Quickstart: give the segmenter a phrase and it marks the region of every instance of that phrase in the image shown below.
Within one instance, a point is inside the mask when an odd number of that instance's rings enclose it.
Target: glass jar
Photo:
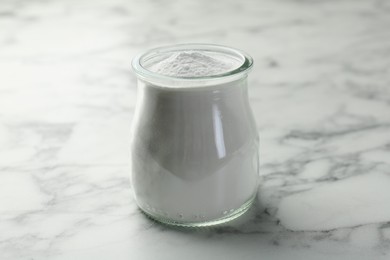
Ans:
[[[135,57],[131,63],[138,79],[137,103],[132,124],[131,148],[132,170],[132,184],[136,202],[142,211],[157,221],[173,225],[198,227],[220,224],[242,215],[251,205],[257,193],[259,164],[258,157],[258,147],[259,141],[257,129],[249,103],[247,87],[247,76],[253,64],[252,58],[241,51],[224,46],[204,44],[183,44],[153,49]],[[187,51],[196,51],[225,57],[239,62],[239,66],[225,73],[215,75],[194,77],[167,76],[149,70],[151,66],[173,52],[184,52]]]

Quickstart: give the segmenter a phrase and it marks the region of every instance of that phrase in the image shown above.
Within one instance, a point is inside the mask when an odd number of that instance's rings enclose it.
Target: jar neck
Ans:
[[[247,96],[247,76],[227,83],[215,85],[194,87],[170,87],[160,86],[141,79],[138,80],[138,91],[150,94],[157,93],[160,95],[205,95],[209,94],[215,96],[222,96],[228,94],[235,94],[239,96]]]
[[[224,46],[208,44],[180,44],[176,45],[166,46],[150,50],[144,53],[139,54],[132,60],[132,66],[137,77],[142,80],[158,86],[164,86],[170,88],[193,88],[214,86],[227,84],[247,76],[253,65],[253,60],[249,55],[242,51],[232,48]],[[158,73],[152,69],[153,65],[158,63],[164,60],[168,60],[174,54],[187,53],[190,52],[194,52],[198,53],[197,58],[200,54],[213,60],[217,57],[221,58],[222,56],[225,61],[225,65],[229,64],[233,61],[238,62],[241,66],[235,66],[220,73],[212,74],[207,73],[196,75],[192,75],[192,74],[184,76],[179,73],[172,75],[162,73]]]

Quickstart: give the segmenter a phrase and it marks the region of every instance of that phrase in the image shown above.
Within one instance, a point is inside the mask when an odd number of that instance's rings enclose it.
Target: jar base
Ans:
[[[251,207],[255,200],[256,196],[254,196],[246,202],[239,208],[232,212],[220,218],[212,220],[195,222],[181,222],[173,220],[160,216],[154,215],[156,214],[151,213],[144,209],[139,206],[141,210],[145,215],[153,220],[158,222],[164,224],[177,227],[194,228],[215,226],[223,224],[229,222],[238,218],[248,211]]]

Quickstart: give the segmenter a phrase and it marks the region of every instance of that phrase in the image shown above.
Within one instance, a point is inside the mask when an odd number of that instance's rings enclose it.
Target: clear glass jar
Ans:
[[[136,109],[132,125],[131,151],[132,159],[132,183],[136,201],[141,210],[154,219],[164,223],[183,226],[208,226],[224,223],[241,215],[249,208],[257,194],[259,165],[258,158],[258,147],[259,141],[257,129],[249,103],[247,88],[247,76],[253,64],[253,59],[241,51],[224,46],[203,44],[183,44],[153,49],[137,56],[133,59],[132,66],[138,78],[138,92]],[[237,68],[222,74],[199,77],[177,77],[161,75],[148,69],[170,52],[193,51],[222,55],[241,63]]]

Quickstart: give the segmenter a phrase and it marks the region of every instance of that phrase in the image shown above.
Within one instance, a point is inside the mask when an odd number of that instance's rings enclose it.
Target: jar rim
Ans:
[[[133,70],[138,78],[142,80],[158,86],[175,88],[176,87],[197,87],[223,84],[237,80],[246,76],[253,66],[253,59],[246,53],[238,49],[220,45],[212,44],[191,43],[187,44],[181,44],[169,45],[151,49],[147,51],[140,53],[133,58],[132,65]],[[241,63],[239,66],[225,72],[219,74],[203,76],[189,77],[170,76],[151,71],[143,66],[144,62],[152,58],[165,53],[173,52],[174,51],[199,51],[212,52],[232,57],[239,58]]]

